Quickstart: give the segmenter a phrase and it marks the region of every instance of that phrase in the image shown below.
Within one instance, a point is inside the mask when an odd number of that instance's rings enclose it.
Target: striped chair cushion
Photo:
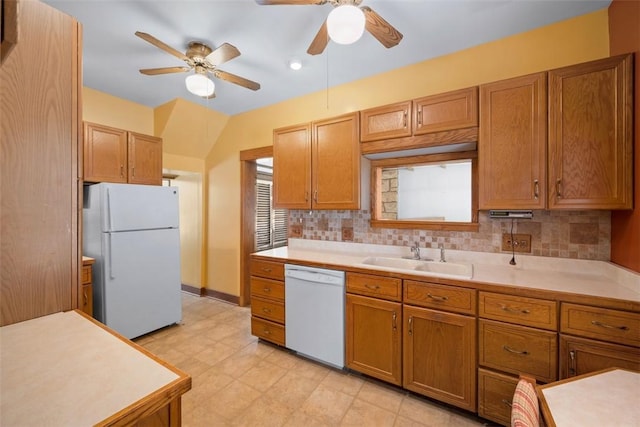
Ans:
[[[511,422],[511,427],[536,427],[540,426],[539,407],[538,401],[533,384],[523,379],[521,379],[518,383],[514,394],[512,403]]]

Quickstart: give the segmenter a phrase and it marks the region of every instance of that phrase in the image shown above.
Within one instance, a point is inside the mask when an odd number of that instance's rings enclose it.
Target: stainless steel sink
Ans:
[[[367,265],[416,272],[425,273],[437,276],[471,279],[473,275],[473,264],[460,262],[442,262],[402,258],[386,257],[367,257],[362,263]]]

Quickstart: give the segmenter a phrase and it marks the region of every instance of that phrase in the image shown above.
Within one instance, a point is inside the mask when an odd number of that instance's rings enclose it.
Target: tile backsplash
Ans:
[[[373,228],[369,227],[370,211],[313,211],[289,210],[289,233],[291,238],[292,224],[298,232],[298,225],[302,226],[302,238],[313,240],[340,241],[351,241],[357,243],[378,244],[398,246],[410,246],[417,241],[421,247],[436,248],[441,242],[446,249],[501,253],[502,234],[511,232],[512,219],[490,219],[487,211],[479,211],[479,232]],[[541,256],[609,261],[610,257],[610,240],[611,236],[610,211],[534,211],[533,219],[516,219],[513,223],[513,233],[532,234],[532,255]]]

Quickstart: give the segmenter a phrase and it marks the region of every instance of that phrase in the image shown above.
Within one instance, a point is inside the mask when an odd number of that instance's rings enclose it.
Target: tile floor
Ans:
[[[187,427],[236,426],[457,426],[465,427],[490,425],[472,415],[432,401],[360,375],[330,368],[259,340],[250,334],[250,309],[209,298],[202,298],[183,292],[183,319],[181,323],[134,340],[166,361],[192,375],[192,388],[182,399],[183,425]]]

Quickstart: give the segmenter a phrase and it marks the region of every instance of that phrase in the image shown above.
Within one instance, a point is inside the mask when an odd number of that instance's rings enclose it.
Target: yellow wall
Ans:
[[[154,135],[154,113],[153,109],[130,101],[128,101],[84,86],[82,95],[83,109],[83,120],[96,123],[149,135]]]
[[[323,91],[231,117],[227,125],[206,160],[207,173],[209,182],[208,243],[208,288],[234,295],[239,295],[240,225],[240,172],[239,151],[272,144],[272,130],[275,128],[337,115],[347,112],[442,92],[601,58],[609,55],[608,22],[607,9],[599,11],[549,26],[368,78]]]

